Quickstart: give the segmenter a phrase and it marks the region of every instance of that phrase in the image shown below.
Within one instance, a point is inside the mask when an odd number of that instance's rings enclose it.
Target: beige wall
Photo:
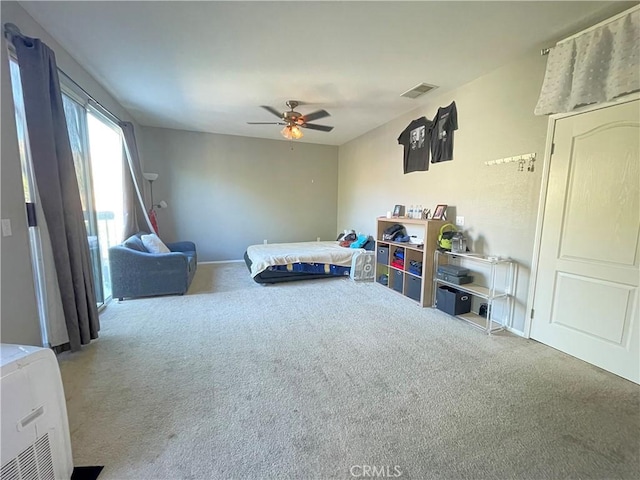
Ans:
[[[1,131],[1,218],[11,220],[13,236],[1,238],[1,341],[7,343],[41,345],[40,332],[29,249],[21,173],[7,55],[6,44],[3,43],[0,62],[2,126]],[[55,52],[58,66],[70,76],[109,110],[123,120],[131,120],[125,110],[38,24],[15,2],[2,1],[0,5],[0,23],[10,22],[16,24],[25,35],[40,38]]]
[[[14,115],[7,54],[6,48],[1,48],[0,59],[2,63],[1,78],[1,122],[2,120],[0,205],[2,219],[7,219],[11,221],[13,235],[0,238],[1,261],[0,268],[1,301],[0,338],[3,343],[13,343],[35,345],[41,345],[40,331],[30,258],[28,234],[25,218],[25,202],[22,187],[20,162],[18,156],[17,136]]]
[[[337,230],[351,228],[374,234],[375,218],[399,203],[407,205],[419,203],[432,208],[440,202],[454,206],[456,214],[465,216],[465,228],[475,251],[512,256],[520,265],[514,328],[523,329],[547,122],[546,117],[536,117],[532,114],[542,80],[546,60],[537,50],[452,92],[432,92],[425,105],[338,148],[313,145],[152,128],[136,129],[146,170],[161,174],[154,186],[155,201],[166,200],[171,208],[159,212],[160,230],[165,240],[192,239],[198,244],[201,261],[239,259],[247,245],[267,239],[271,242],[334,238]],[[2,341],[38,344],[39,330],[33,289],[12,102],[6,66],[6,50],[2,48],[2,103],[1,214],[12,221],[14,236],[2,238]],[[432,118],[438,107],[448,105],[453,100],[457,101],[459,128],[455,135],[455,160],[431,166],[429,172],[402,173],[402,147],[397,144],[397,137],[410,121],[422,115]],[[58,65],[118,117],[130,121],[128,113],[15,2],[0,2],[1,23],[12,21],[27,35],[41,38],[56,52]],[[483,161],[532,152],[539,154],[534,173],[518,172],[516,164],[487,167]]]
[[[464,229],[472,241],[470,246],[477,252],[509,256],[518,262],[520,271],[517,287],[514,329],[523,330],[524,322],[546,135],[547,117],[534,117],[533,112],[544,73],[546,59],[536,51],[513,63],[480,78],[456,90],[438,96],[436,91],[424,107],[380,127],[340,147],[339,158],[338,228],[352,227],[374,234],[376,216],[383,215],[396,204],[410,205],[418,203],[433,209],[436,204],[442,203],[454,206],[456,213],[465,217]],[[454,157],[452,161],[430,165],[429,171],[403,174],[403,147],[397,144],[397,138],[410,121],[423,115],[432,119],[439,106],[445,106],[456,100],[459,129],[455,132]],[[534,152],[538,155],[534,173],[519,172],[517,163],[485,167],[484,161]]]
[[[170,208],[158,212],[160,236],[166,241],[191,240],[197,244],[199,261],[241,260],[248,245],[260,243],[266,238],[269,243],[336,239],[338,147],[145,127],[141,139],[141,147],[147,160],[146,171],[160,174],[154,185],[154,201],[166,200]]]

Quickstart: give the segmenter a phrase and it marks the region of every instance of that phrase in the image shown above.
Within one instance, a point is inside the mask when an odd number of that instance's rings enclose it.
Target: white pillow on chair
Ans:
[[[172,252],[169,249],[161,240],[156,234],[150,234],[148,235],[143,235],[140,237],[143,244],[147,250],[151,253],[168,253]]]

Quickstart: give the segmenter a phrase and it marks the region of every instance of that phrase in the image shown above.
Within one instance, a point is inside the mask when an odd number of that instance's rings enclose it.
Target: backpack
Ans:
[[[400,224],[395,224],[385,229],[383,233],[382,240],[386,240],[391,241],[395,240],[397,237],[406,236],[406,231],[404,226]]]
[[[439,248],[443,250],[451,250],[452,244],[452,239],[454,235],[457,231],[457,229],[454,224],[449,223],[445,223],[441,228],[439,233],[438,242]],[[448,228],[447,232],[444,228]]]

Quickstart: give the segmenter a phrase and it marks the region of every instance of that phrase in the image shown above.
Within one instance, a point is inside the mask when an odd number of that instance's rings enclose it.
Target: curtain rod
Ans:
[[[119,124],[122,122],[121,120],[108,109],[105,107],[91,95],[81,86],[72,78],[65,72],[61,69],[57,68],[59,73],[63,75],[66,79],[72,83],[79,89],[87,96],[88,100],[96,105],[101,109],[103,114],[105,113],[109,116]]]
[[[88,100],[92,102],[103,110],[103,113],[107,114],[119,124],[122,122],[119,118],[97,100],[72,78],[65,72],[61,68],[57,67],[58,73],[62,74],[66,79],[72,83],[83,93],[87,96]],[[30,40],[30,38],[22,34],[19,28],[14,24],[8,22],[4,24],[4,36],[9,42],[13,42],[13,37],[17,37]]]
[[[604,20],[596,24],[586,28],[576,33],[557,42],[556,46],[559,44],[578,37],[589,32],[614,22],[640,9],[640,5],[636,5],[615,15]],[[541,55],[544,56],[549,54],[552,47],[541,49]]]

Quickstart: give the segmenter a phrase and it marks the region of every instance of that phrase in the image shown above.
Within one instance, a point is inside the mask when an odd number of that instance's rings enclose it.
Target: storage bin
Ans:
[[[469,269],[455,265],[446,264],[438,266],[437,273],[447,274],[453,276],[467,276],[469,273]]]
[[[404,273],[401,271],[397,270],[393,270],[393,274],[392,272],[393,278],[392,283],[391,285],[393,289],[401,293],[403,292],[403,287]]]
[[[460,291],[448,286],[441,286],[437,289],[436,298],[436,307],[442,311],[451,315],[459,315],[471,312],[471,297],[468,293]]]
[[[422,282],[421,278],[406,274],[405,277],[406,284],[405,289],[405,295],[419,302],[421,300]]]
[[[460,285],[471,283],[473,282],[473,276],[465,275],[467,276],[455,276],[444,273],[437,271],[437,278],[444,281]]]
[[[389,263],[389,247],[387,246],[378,246],[376,255],[377,257],[377,263],[388,265]]]

